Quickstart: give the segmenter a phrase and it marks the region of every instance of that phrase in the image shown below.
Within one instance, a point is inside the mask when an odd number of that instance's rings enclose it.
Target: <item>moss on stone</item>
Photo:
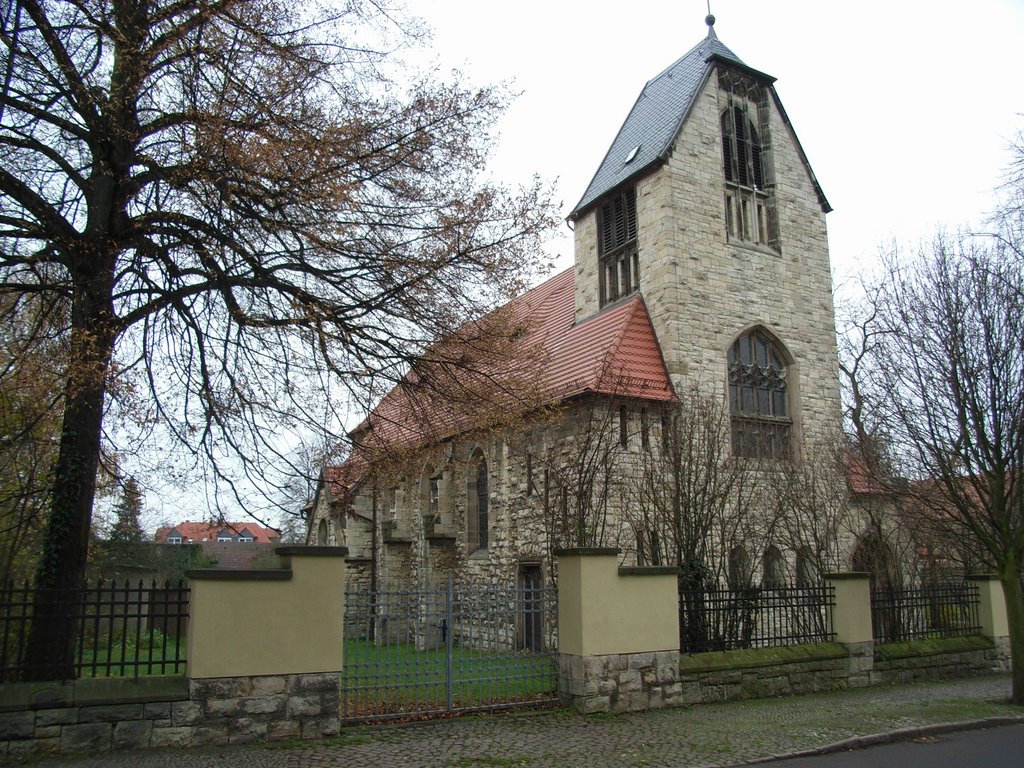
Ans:
[[[881,661],[891,661],[901,659],[988,650],[995,647],[993,641],[986,637],[978,635],[957,637],[925,639],[876,645],[874,653],[875,659]]]
[[[777,665],[825,661],[845,658],[848,654],[847,649],[839,643],[821,643],[786,647],[736,650],[732,651],[702,653],[693,655],[680,655],[680,672],[684,673],[747,669]]]

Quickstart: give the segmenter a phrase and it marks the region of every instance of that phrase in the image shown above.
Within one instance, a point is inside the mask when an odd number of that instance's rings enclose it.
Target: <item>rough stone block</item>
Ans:
[[[268,740],[281,740],[289,738],[296,738],[300,736],[301,731],[299,721],[275,721],[268,723],[267,736]]]
[[[143,704],[85,706],[79,709],[78,723],[115,722],[126,720],[141,720],[143,713]]]
[[[286,712],[288,717],[293,718],[320,717],[322,713],[321,697],[317,694],[308,694],[310,695],[292,696],[287,699],[287,705]]]
[[[189,685],[190,699],[203,701],[210,698],[241,698],[252,694],[252,679],[248,677],[239,677],[235,678],[215,678],[195,680],[191,679]]]
[[[27,739],[33,736],[36,720],[35,714],[31,711],[25,712],[0,713],[0,740],[5,740]]]
[[[125,721],[117,723],[114,727],[113,738],[113,749],[139,749],[148,747],[153,729],[153,722],[149,720],[140,720],[136,721]]]
[[[235,722],[235,727],[231,729],[228,739],[230,744],[238,744],[249,743],[260,740],[266,739],[268,730],[268,723],[262,720],[256,720],[245,718],[241,718]]]
[[[230,718],[237,716],[240,708],[240,699],[209,699],[205,705],[205,711],[207,718],[213,719]]]
[[[171,718],[173,725],[177,727],[193,725],[202,721],[204,717],[203,705],[197,701],[180,701],[178,702],[173,702],[171,710]]]
[[[645,668],[654,666],[655,660],[655,655],[652,651],[645,653],[636,653],[627,655],[627,668],[633,670]]]
[[[256,696],[262,696],[272,694],[280,694],[286,692],[288,683],[287,677],[283,675],[276,675],[272,676],[260,676],[252,678],[252,694]]]
[[[37,727],[44,726],[74,724],[78,722],[78,708],[71,708],[49,709],[40,710],[36,712],[36,723]]]
[[[6,742],[7,746],[6,753],[0,751],[5,757],[12,760],[56,754],[60,751],[60,738],[48,738],[46,739],[39,739],[21,740]]]
[[[112,741],[113,725],[108,722],[99,722],[63,726],[61,734],[60,747],[61,752],[92,751],[102,751],[111,749]]]
[[[215,724],[204,724],[193,728],[191,737],[193,746],[204,745],[221,745],[229,743],[229,725],[226,723],[219,723]]]
[[[611,711],[611,702],[609,697],[605,696],[592,696],[578,700],[577,709],[582,714],[586,714],[607,712]]]
[[[608,677],[609,665],[607,657],[597,656],[583,657],[584,671],[584,678],[588,679],[592,677],[603,678]]]
[[[36,739],[47,739],[54,738],[59,739],[61,733],[62,727],[61,725],[50,725],[48,726],[37,726],[34,731],[33,738]]]
[[[287,697],[284,695],[273,695],[269,696],[244,698],[239,701],[239,711],[248,715],[278,715],[283,713]]]
[[[294,694],[321,692],[336,690],[340,687],[340,674],[336,672],[323,673],[288,676],[288,692]]]
[[[186,747],[191,745],[192,727],[188,726],[180,726],[182,727],[154,728],[151,737],[151,747]]]
[[[619,688],[620,692],[629,693],[640,690],[642,686],[641,676],[639,671],[629,670],[620,673],[618,678]]]
[[[171,716],[171,702],[148,702],[144,704],[143,718],[148,720],[169,719]]]

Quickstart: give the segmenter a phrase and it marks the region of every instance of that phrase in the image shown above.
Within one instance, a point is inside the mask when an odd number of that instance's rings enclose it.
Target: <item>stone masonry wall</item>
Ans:
[[[951,653],[911,656],[895,659],[875,658],[871,675],[871,684],[891,684],[1005,673],[1010,670],[1009,638],[997,638],[994,647],[980,650]]]
[[[685,705],[682,686],[679,680],[679,653],[674,651],[593,656],[561,655],[559,661],[559,692],[563,704],[572,706],[581,713],[642,711],[652,709]]]
[[[832,644],[803,658],[775,663],[740,658],[729,654],[713,654],[684,657],[673,651],[592,656],[560,655],[559,690],[563,703],[581,713],[640,711],[668,707],[820,692],[844,688],[1001,673],[1008,671],[1008,649],[1005,639],[1001,637],[992,648],[930,655],[909,655],[898,659],[884,660],[874,658],[871,642],[845,646]]]
[[[278,740],[292,737],[310,739],[339,734],[339,673],[310,674],[189,680],[187,693],[173,700],[77,705],[71,701],[41,702],[16,711],[0,711],[0,760],[48,754],[243,743],[259,740]]]

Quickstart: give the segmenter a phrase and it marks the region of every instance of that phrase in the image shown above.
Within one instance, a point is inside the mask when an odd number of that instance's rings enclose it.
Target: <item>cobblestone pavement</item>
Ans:
[[[339,738],[321,742],[176,750],[152,750],[33,762],[37,768],[60,766],[83,768],[300,768],[377,766],[419,768],[475,768],[519,766],[562,768],[581,766],[588,768],[651,766],[732,766],[823,747],[859,737],[900,731],[904,737],[918,728],[945,723],[977,724],[981,719],[1024,720],[1024,707],[1009,706],[1010,679],[1007,675],[966,680],[879,687],[803,696],[709,705],[625,715],[576,715],[563,710],[474,716],[403,726],[368,726],[345,729]]]

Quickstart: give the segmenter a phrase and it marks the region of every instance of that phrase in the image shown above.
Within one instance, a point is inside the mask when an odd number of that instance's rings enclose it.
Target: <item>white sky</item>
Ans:
[[[892,241],[913,244],[930,236],[938,225],[978,224],[992,205],[992,191],[1008,160],[1007,143],[1024,128],[1024,92],[1021,51],[1024,46],[1024,0],[975,0],[968,2],[899,0],[841,3],[824,0],[711,0],[719,39],[750,66],[777,77],[776,88],[834,213],[828,216],[832,261],[837,283],[874,263],[880,246]],[[520,0],[514,4],[460,0],[407,0],[409,9],[434,29],[434,52],[444,69],[460,69],[471,84],[509,82],[520,94],[499,127],[502,136],[491,167],[498,180],[527,183],[534,173],[557,182],[564,217],[578,201],[644,84],[705,37],[706,0],[636,0],[620,5],[560,0]],[[153,490],[147,495],[148,521],[170,520],[183,513],[181,504],[165,505]],[[571,265],[572,233],[564,226],[549,249],[559,268]],[[186,515],[195,520],[205,506],[199,498]]]
[[[1024,63],[1024,0],[923,1],[917,0],[862,0],[846,3],[823,0],[711,0],[719,39],[749,66],[778,78],[775,86],[834,212],[828,218],[833,267],[838,281],[875,259],[879,246],[892,241],[915,244],[942,224],[953,226],[979,221],[992,205],[992,191],[1008,161],[1007,144],[1024,126]],[[705,37],[706,0],[635,0],[621,5],[547,0],[489,3],[460,0],[409,0],[409,8],[434,28],[436,51],[445,67],[458,67],[475,83],[511,81],[520,95],[501,126],[501,140],[492,169],[500,179],[525,182],[534,173],[557,181],[564,216],[578,201],[644,84]],[[562,267],[572,263],[572,235],[565,227],[552,247]]]

